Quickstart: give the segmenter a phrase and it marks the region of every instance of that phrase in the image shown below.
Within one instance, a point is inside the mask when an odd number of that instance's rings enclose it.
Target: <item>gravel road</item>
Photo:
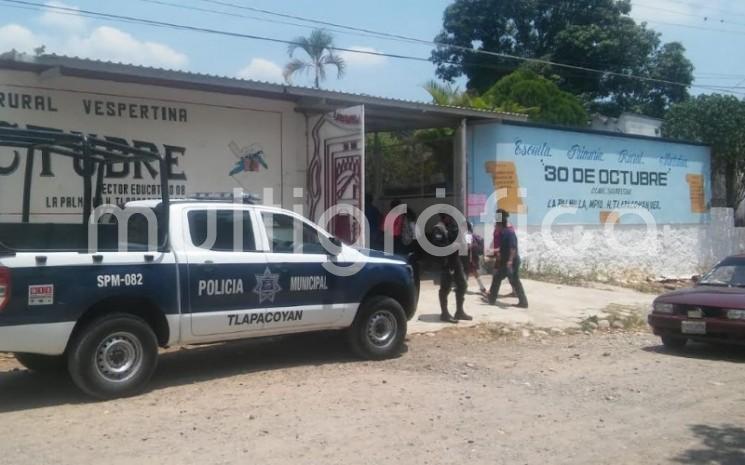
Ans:
[[[371,464],[745,464],[745,350],[696,345],[680,356],[660,348],[658,340],[647,333],[625,333],[526,339],[497,338],[485,327],[410,336],[407,353],[397,359],[379,363],[361,362],[349,357],[338,335],[308,335],[277,340],[185,349],[164,354],[151,391],[136,398],[92,403],[63,378],[38,376],[19,368],[12,359],[0,360],[0,464],[128,464],[139,463],[210,464],[244,463]]]

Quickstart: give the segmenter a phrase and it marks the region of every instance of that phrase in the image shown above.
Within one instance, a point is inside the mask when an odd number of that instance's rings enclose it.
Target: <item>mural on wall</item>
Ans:
[[[554,223],[569,224],[642,223],[647,211],[658,224],[707,223],[711,197],[710,174],[710,151],[708,147],[653,139],[618,136],[580,131],[552,129],[511,123],[475,125],[469,128],[468,142],[469,158],[469,215],[476,223],[484,210],[502,208],[512,213],[525,212],[530,225],[540,225],[554,208],[568,207],[576,211],[558,217]],[[500,188],[507,194],[492,206],[488,199]],[[622,216],[618,212],[635,212]]]
[[[97,81],[67,80],[69,88],[41,89],[19,85],[10,74],[0,74],[0,94],[9,104],[13,95],[18,105],[3,107],[0,123],[16,127],[93,135],[118,144],[153,152],[166,159],[169,194],[173,197],[184,197],[196,192],[229,192],[238,186],[259,196],[267,186],[281,193],[282,181],[282,114],[278,112],[184,102],[158,100],[158,88],[141,88],[138,97],[107,94]],[[68,158],[37,150],[31,155],[4,147],[0,149],[0,222],[19,222],[27,213],[31,221],[76,222],[80,220],[84,186],[81,166]],[[158,164],[135,161],[109,164],[103,170],[102,199],[104,203],[120,205],[133,200],[160,197],[160,174]],[[29,212],[22,211],[23,180],[29,166],[33,177]],[[30,165],[26,159],[32,157],[36,160]]]
[[[326,210],[338,204],[347,204],[364,211],[364,106],[356,106],[316,117],[311,133],[311,157],[309,163],[307,180],[309,217],[315,221]],[[360,225],[350,215],[342,214],[335,217],[332,223],[324,226],[333,234],[347,242],[354,242],[360,233]]]
[[[265,160],[265,154],[263,148],[258,144],[252,144],[246,147],[240,147],[233,140],[232,142],[228,145],[231,151],[236,157],[238,161],[234,163],[229,175],[234,176],[240,173],[255,172],[259,172],[262,167],[266,170],[270,168]]]

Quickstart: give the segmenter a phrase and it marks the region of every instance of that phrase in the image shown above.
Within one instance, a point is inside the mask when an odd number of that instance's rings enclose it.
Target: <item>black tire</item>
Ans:
[[[116,313],[107,315],[92,321],[76,333],[68,349],[68,370],[75,384],[88,395],[101,399],[109,399],[134,395],[141,392],[145,387],[156,369],[158,356],[158,346],[157,339],[151,327],[141,318],[130,314]]]
[[[683,337],[671,336],[661,336],[662,342],[665,348],[672,350],[677,351],[684,349],[689,339]]]
[[[354,323],[348,332],[348,338],[353,351],[362,358],[374,360],[380,360],[393,357],[401,353],[407,330],[407,320],[403,308],[395,299],[384,296],[377,296],[366,299],[361,305]]]
[[[19,363],[29,370],[41,374],[64,374],[67,367],[66,359],[64,355],[55,356],[35,354],[25,353],[15,353],[14,356]]]

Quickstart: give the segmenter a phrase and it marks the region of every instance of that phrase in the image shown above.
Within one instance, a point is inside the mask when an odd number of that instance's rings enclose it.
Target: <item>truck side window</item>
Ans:
[[[257,250],[253,233],[251,218],[249,211],[227,210],[195,210],[188,213],[189,230],[192,242],[196,247],[214,251],[253,252]],[[236,219],[242,222],[242,237],[234,238],[235,224]],[[214,238],[208,238],[210,220],[214,223]]]
[[[302,221],[298,220],[291,216],[287,215],[262,212],[263,221],[270,244],[270,251],[274,253],[293,253],[316,254],[324,254],[325,250],[322,245],[319,238],[319,233],[316,229]]]

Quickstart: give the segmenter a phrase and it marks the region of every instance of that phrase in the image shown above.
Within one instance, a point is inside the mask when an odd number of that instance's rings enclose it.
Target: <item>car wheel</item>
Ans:
[[[25,353],[15,353],[14,355],[17,361],[26,368],[31,371],[42,374],[63,374],[67,368],[65,356],[55,356],[35,354]]]
[[[407,329],[407,320],[403,309],[397,301],[389,297],[380,296],[367,299],[361,305],[355,321],[348,334],[351,347],[358,356],[368,359],[377,360],[393,357],[401,352]]]
[[[71,343],[68,352],[68,370],[73,380],[78,387],[89,395],[102,399],[108,399],[133,395],[142,391],[150,379],[157,365],[158,349],[157,339],[151,327],[143,320],[133,315],[118,313],[104,316],[92,322],[79,331]]]
[[[662,343],[667,349],[676,350],[680,350],[684,348],[688,342],[687,338],[671,336],[661,336]]]

